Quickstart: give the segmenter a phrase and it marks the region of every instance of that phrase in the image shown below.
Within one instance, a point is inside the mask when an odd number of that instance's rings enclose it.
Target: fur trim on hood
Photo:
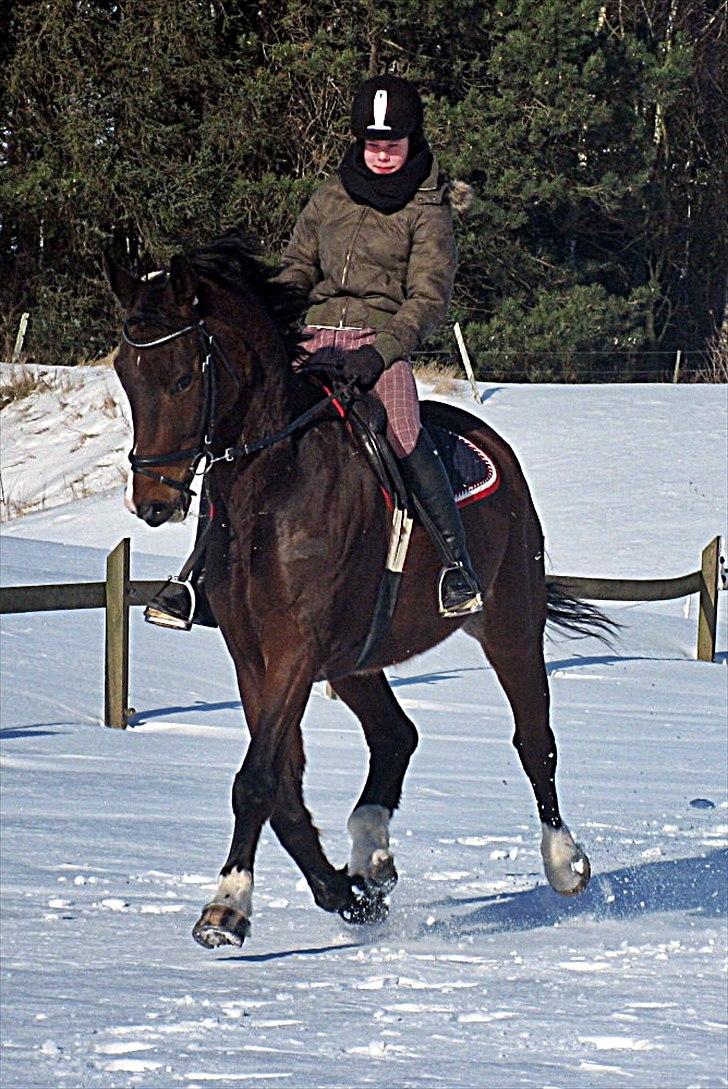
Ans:
[[[464,214],[471,210],[475,202],[475,192],[472,186],[466,182],[461,180],[454,180],[449,183],[447,191],[447,198],[454,212]]]

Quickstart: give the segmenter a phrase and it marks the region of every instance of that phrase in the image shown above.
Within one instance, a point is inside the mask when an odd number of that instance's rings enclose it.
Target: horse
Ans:
[[[389,823],[400,801],[404,776],[418,741],[417,729],[396,701],[383,670],[432,648],[460,628],[480,644],[510,703],[515,727],[513,742],[534,795],[541,826],[541,854],[548,884],[564,897],[582,893],[591,877],[589,859],[562,819],[556,789],[557,744],[549,722],[549,690],[543,648],[546,619],[574,631],[593,627],[597,610],[562,593],[545,575],[543,534],[524,474],[511,447],[479,418],[454,407],[431,402],[423,417],[462,435],[498,465],[501,486],[484,501],[471,503],[462,512],[471,556],[485,593],[483,611],[463,618],[441,618],[435,597],[440,558],[422,525],[414,524],[398,600],[387,634],[366,666],[359,665],[387,556],[390,516],[379,485],[362,450],[320,386],[292,366],[292,326],[265,266],[234,233],[186,255],[174,255],[167,269],[143,280],[104,255],[105,276],[122,312],[123,332],[114,367],[131,405],[133,444],[125,504],[152,527],[186,515],[195,468],[203,457],[215,514],[205,552],[207,598],[233,661],[250,740],[231,790],[235,829],[214,897],[203,908],[192,935],[204,948],[242,944],[250,929],[256,846],[266,821],[304,875],[317,905],[353,924],[384,919],[397,875],[389,840]],[[303,798],[304,753],[301,722],[314,682],[325,680],[360,721],[369,752],[368,775],[347,823],[352,848],[348,865],[338,870],[325,855]]]

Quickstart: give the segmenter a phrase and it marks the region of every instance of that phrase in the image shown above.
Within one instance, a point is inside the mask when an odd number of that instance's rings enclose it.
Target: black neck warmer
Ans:
[[[408,203],[428,176],[432,167],[433,157],[426,139],[422,136],[411,138],[410,151],[406,164],[394,174],[378,175],[371,171],[364,162],[362,141],[355,141],[350,145],[339,167],[339,176],[348,194],[356,203],[368,205],[383,213],[388,214],[398,211]]]

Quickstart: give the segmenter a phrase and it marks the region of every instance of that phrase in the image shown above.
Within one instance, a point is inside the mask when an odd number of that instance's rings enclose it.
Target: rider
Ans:
[[[366,80],[354,94],[350,124],[354,138],[335,175],[321,185],[301,212],[283,256],[276,282],[296,288],[307,300],[304,353],[335,349],[322,354],[340,378],[372,393],[387,409],[388,436],[404,475],[431,522],[447,560],[439,579],[440,612],[445,616],[458,616],[482,609],[482,593],[467,551],[463,526],[447,474],[429,433],[421,424],[418,398],[409,355],[446,316],[457,264],[448,181],[443,178],[423,132],[423,104],[414,85],[400,76],[384,75]],[[149,604],[147,619],[186,628],[195,601],[185,582],[172,582]]]

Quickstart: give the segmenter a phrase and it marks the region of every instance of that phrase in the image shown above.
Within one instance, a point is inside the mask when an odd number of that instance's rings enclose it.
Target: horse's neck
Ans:
[[[290,420],[294,378],[284,342],[262,304],[255,298],[245,303],[245,308],[232,296],[217,299],[217,305],[211,316],[219,318],[228,327],[226,354],[235,372],[239,387],[239,395],[226,421],[226,429],[232,442],[243,436],[246,441],[283,429]]]
[[[292,379],[290,364],[285,357],[278,359],[254,348],[257,356],[254,367],[255,381],[243,390],[239,404],[240,415],[237,423],[247,441],[284,429],[292,417],[292,411],[290,407]]]

